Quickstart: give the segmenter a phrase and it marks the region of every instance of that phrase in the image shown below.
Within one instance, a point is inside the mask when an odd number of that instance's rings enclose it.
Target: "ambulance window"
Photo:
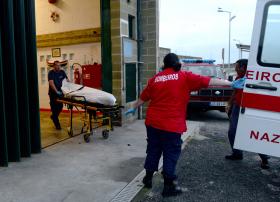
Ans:
[[[264,66],[276,67],[280,67],[280,59],[279,55],[280,49],[280,42],[279,38],[280,34],[280,4],[271,3],[265,6],[264,17],[262,27],[259,50],[258,54],[258,58],[257,58],[259,65]]]

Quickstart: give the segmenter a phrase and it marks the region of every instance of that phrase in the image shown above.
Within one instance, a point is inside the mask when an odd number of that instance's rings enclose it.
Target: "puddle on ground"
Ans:
[[[109,177],[113,179],[115,181],[122,182],[126,182],[128,183],[132,181],[144,168],[144,164],[145,158],[143,157],[135,157],[137,158],[132,158],[128,160],[124,161],[113,167],[109,167],[108,176]]]

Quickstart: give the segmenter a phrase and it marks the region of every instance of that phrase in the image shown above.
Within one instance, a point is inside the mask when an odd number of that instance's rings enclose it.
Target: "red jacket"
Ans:
[[[144,101],[150,101],[147,112],[145,124],[152,127],[163,130],[173,132],[180,133],[180,134],[186,131],[186,114],[187,106],[189,99],[189,95],[191,91],[195,91],[204,88],[208,87],[210,78],[194,74],[190,72],[181,71],[175,72],[172,68],[168,68],[163,71],[159,73],[149,80],[148,84],[141,94],[140,99]]]

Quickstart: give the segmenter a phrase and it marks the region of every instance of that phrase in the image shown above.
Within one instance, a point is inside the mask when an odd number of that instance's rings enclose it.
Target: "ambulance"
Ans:
[[[265,154],[273,156],[280,157],[280,0],[258,0],[257,3],[255,18],[249,58],[245,84],[237,130],[234,146],[234,148],[242,150]]]

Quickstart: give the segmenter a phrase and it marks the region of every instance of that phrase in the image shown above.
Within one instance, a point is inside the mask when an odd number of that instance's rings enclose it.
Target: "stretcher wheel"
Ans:
[[[87,143],[91,142],[90,141],[90,136],[86,134],[82,137],[84,137],[84,141]]]
[[[104,139],[108,139],[109,135],[109,131],[107,130],[103,130],[102,133],[102,135]]]
[[[68,131],[68,135],[71,137],[73,137],[73,129],[68,128],[67,131]]]

